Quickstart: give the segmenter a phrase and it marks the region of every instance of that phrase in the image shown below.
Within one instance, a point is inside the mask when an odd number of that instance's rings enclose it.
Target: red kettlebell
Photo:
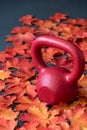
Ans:
[[[37,92],[39,97],[42,101],[46,102],[51,105],[56,104],[62,102],[69,103],[74,100],[74,99],[78,94],[78,86],[77,82],[78,80],[81,76],[84,70],[84,67],[85,63],[82,51],[74,44],[70,42],[56,37],[50,36],[40,36],[33,41],[31,49],[32,59],[32,60],[39,73],[39,79],[38,77],[36,88],[37,86]],[[58,65],[51,67],[46,66],[45,62],[43,60],[41,52],[41,48],[44,46],[48,46],[55,47],[59,49],[61,49],[70,54],[74,63],[72,70],[72,72],[71,72],[63,67],[58,66]]]

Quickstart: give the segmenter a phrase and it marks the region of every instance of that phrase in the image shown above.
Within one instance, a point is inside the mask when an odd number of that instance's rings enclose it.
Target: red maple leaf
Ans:
[[[23,26],[21,27],[16,27],[12,29],[11,33],[14,34],[20,33],[25,34],[27,32],[29,32],[34,33],[35,29],[34,27]]]
[[[23,58],[19,58],[15,57],[14,59],[8,59],[5,64],[7,68],[15,68],[21,71],[23,71],[27,73],[30,71],[32,71],[32,69],[34,66],[32,62],[27,59],[22,57]],[[25,65],[26,63],[26,67]]]
[[[26,95],[33,99],[36,97],[37,94],[36,92],[36,87],[30,84],[30,82],[27,81],[28,82],[20,83],[20,84],[18,84],[19,82],[18,83],[14,83],[14,84],[9,84],[9,87],[7,87],[7,89],[5,89],[5,92],[4,95],[11,95],[13,94],[18,97],[17,98],[27,94]],[[9,82],[8,83],[9,83]]]
[[[53,21],[58,23],[62,20],[66,20],[67,19],[67,15],[62,13],[55,13],[54,15],[49,17],[49,19]]]
[[[36,130],[38,126],[39,125],[37,121],[33,121],[29,123],[25,123],[23,127],[21,128],[16,129],[18,130]]]
[[[58,36],[58,32],[54,30],[50,30],[49,28],[44,28],[46,27],[41,26],[39,29],[35,30],[34,34],[39,35],[44,35],[42,34],[47,35],[57,36],[56,37]]]
[[[16,96],[0,96],[0,103],[1,101],[0,105],[0,109],[5,108],[11,105],[12,105],[13,102],[16,98]]]
[[[26,34],[18,33],[14,35],[10,36],[8,36],[8,39],[7,37],[6,42],[11,42],[20,44],[24,42],[27,43],[31,42],[35,37],[33,33],[29,32],[24,33]]]
[[[13,55],[9,54],[4,50],[3,52],[0,52],[0,62],[5,62],[7,58],[11,58],[12,56]]]
[[[20,21],[24,24],[27,25],[31,25],[32,23],[33,22],[37,20],[37,18],[35,18],[31,15],[27,15],[22,17],[18,20]]]
[[[4,90],[5,86],[5,82],[2,80],[0,80],[0,91]]]
[[[85,19],[79,18],[75,18],[77,19],[68,19],[67,22],[68,24],[72,24],[76,25],[83,26],[87,27],[87,20]]]

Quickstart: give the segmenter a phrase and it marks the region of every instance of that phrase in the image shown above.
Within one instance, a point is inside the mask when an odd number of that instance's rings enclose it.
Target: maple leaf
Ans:
[[[5,86],[5,82],[2,80],[0,80],[0,91],[4,90]]]
[[[15,68],[26,73],[29,73],[30,71],[34,72],[32,71],[33,65],[34,64],[27,59],[25,58],[19,58],[15,57],[14,59],[10,59],[5,62],[5,65],[9,68]]]
[[[18,71],[13,74],[13,76],[15,76],[22,79],[22,81],[25,81],[30,79],[35,76],[35,72],[32,70],[28,70],[27,72],[23,71]]]
[[[80,49],[83,50],[83,49],[86,50],[87,48],[87,44],[86,46],[87,42],[87,32],[83,30],[79,29],[81,30],[78,30],[73,34],[72,39],[73,37],[73,42],[75,42],[78,46],[79,44]],[[81,47],[82,45],[82,49]],[[85,47],[86,47],[86,48],[85,49]]]
[[[73,67],[73,62],[71,58],[69,58],[67,59],[65,55],[63,56],[62,56],[58,58],[59,57],[55,58],[55,61],[56,65],[61,66],[71,71]]]
[[[76,25],[83,26],[87,27],[87,20],[82,18],[78,18],[74,19],[68,19],[67,22],[68,24],[72,24]]]
[[[14,130],[17,124],[17,121],[13,120],[7,120],[3,118],[0,118],[0,130]]]
[[[11,72],[9,70],[5,71],[6,70],[0,70],[0,80],[5,80],[5,79],[10,77]]]
[[[16,46],[15,44],[13,50],[16,54],[17,56],[17,54],[21,55],[25,55],[25,51],[29,48],[28,44],[22,45],[16,43]],[[20,50],[20,51],[19,52],[19,50]]]
[[[6,90],[5,88],[5,95],[8,95],[15,94],[15,96],[19,97],[23,95],[24,95],[25,91],[26,93],[25,86],[22,84],[17,84],[17,85],[10,87],[9,86]]]
[[[25,98],[22,97],[22,100],[20,99],[18,99],[18,102],[22,101],[21,102],[22,103],[16,106],[16,110],[21,111],[19,110],[23,111],[28,110],[29,112],[28,113],[24,113],[19,116],[19,118],[20,120],[30,122],[28,123],[32,124],[32,122],[38,122],[39,126],[37,129],[38,130],[43,130],[45,129],[40,129],[44,127],[45,127],[47,122],[48,122],[50,121],[46,119],[47,115],[46,116],[47,112],[46,111],[48,110],[45,110],[49,108],[45,108],[46,106],[46,104],[42,103],[38,100],[37,99],[31,100],[27,97],[23,97]],[[51,129],[47,129],[45,130],[50,130]]]
[[[13,57],[17,54],[16,53],[15,51],[12,50],[14,50],[12,46],[8,46],[5,50],[5,52],[7,56],[5,59],[5,61],[8,59],[15,58]]]
[[[80,94],[86,97],[87,97],[87,75],[83,75],[79,80],[78,83],[81,87],[79,89]]]
[[[87,87],[87,75],[82,75],[78,82],[80,86],[85,87]]]
[[[66,119],[61,115],[60,117],[60,111],[58,109],[54,110],[56,109],[48,111],[47,112],[47,108],[42,107],[42,105],[37,107],[33,106],[29,106],[27,110],[28,110],[28,113],[26,113],[22,114],[19,118],[21,119],[19,120],[31,122],[33,121],[37,121],[38,122],[40,127],[43,126],[41,127],[46,127],[46,125],[49,126],[48,129],[49,130],[49,129],[54,130],[55,128],[55,130],[59,128],[62,128],[60,129],[65,128],[66,128],[66,130],[67,130],[68,127],[69,129],[69,126]]]
[[[45,20],[39,19],[38,19],[32,23],[38,27],[41,27],[43,25],[44,21]]]
[[[86,60],[86,56],[87,46],[87,40],[83,40],[85,41],[82,40],[81,42],[78,43],[79,48],[82,50],[85,57]]]
[[[36,97],[37,93],[36,90],[36,86],[30,84],[30,82],[25,82],[26,88],[26,94],[30,96],[31,99],[32,97],[32,99]]]
[[[71,35],[72,33],[72,35],[76,32],[80,30],[80,28],[78,27],[73,26],[75,25],[62,23],[60,25],[59,23],[59,27],[58,25],[56,29],[58,32],[65,33],[68,35],[69,33]]]
[[[73,123],[70,127],[70,130],[81,130],[81,129],[77,123]],[[82,130],[83,130],[83,129],[82,128]]]
[[[16,55],[25,55],[25,52],[29,46],[28,45],[28,44],[23,45],[18,43],[17,41],[14,46],[13,51],[15,54]],[[19,52],[19,50],[20,50],[20,51]]]
[[[6,67],[9,68],[19,68],[17,66],[19,62],[19,59],[16,57],[12,59],[8,59],[5,63]]]
[[[87,59],[87,50],[84,50],[83,53],[85,60],[85,70],[87,70],[87,65],[86,67],[87,63],[86,65]]]
[[[32,99],[29,96],[25,96],[23,95],[21,98],[20,97],[17,97],[17,99],[15,100],[16,103],[18,103],[18,105],[16,106],[16,109],[19,111],[21,110],[21,111],[24,111],[29,108],[29,106],[33,106],[34,105],[34,106],[38,106],[38,107],[41,106],[41,103],[40,100],[38,98]],[[26,106],[28,106],[28,108]],[[19,104],[20,103],[20,104]],[[44,103],[43,103],[44,104]],[[22,106],[22,107],[21,107]]]
[[[87,129],[87,113],[84,113],[79,119],[78,121],[77,119],[77,123],[78,123],[80,128],[85,129]]]
[[[62,20],[66,20],[67,19],[67,15],[62,13],[55,13],[54,15],[49,17],[49,19],[53,21],[58,23]]]
[[[29,123],[25,123],[23,127],[21,128],[16,129],[18,130],[37,130],[38,125],[39,125],[37,121],[33,121]]]
[[[85,98],[83,97],[85,96],[80,96],[78,100],[74,101],[70,106],[67,107],[70,109],[74,109],[78,107],[79,106],[83,107],[84,109],[87,103],[87,99]]]
[[[20,84],[21,80],[21,79],[17,77],[12,77],[11,75],[11,77],[5,80],[6,81],[5,84],[7,84],[7,87],[11,87],[10,88],[19,84]]]
[[[11,105],[13,104],[13,102],[16,98],[16,96],[0,96],[0,109],[5,108],[6,108]]]
[[[18,20],[21,21],[23,24],[27,25],[31,25],[33,22],[37,20],[37,18],[35,18],[31,15],[27,15],[22,17]]]
[[[6,54],[6,51],[2,51],[4,52],[0,52],[0,62],[5,62],[7,58],[10,58],[11,57],[11,53],[10,56],[7,52]]]
[[[33,66],[34,68],[32,61],[31,63],[28,59],[22,58],[23,59],[19,59],[17,64],[15,65],[19,68],[18,69],[27,73],[32,70]]]
[[[76,31],[74,35],[75,35],[76,40],[75,41],[77,40],[78,42],[78,39],[83,39],[86,40],[87,43],[87,36],[87,32],[83,30],[79,30],[77,31]],[[85,38],[86,38],[86,39],[85,39]]]
[[[81,29],[80,28],[76,26],[75,28],[75,26],[71,24],[62,23],[60,24],[56,27],[56,31],[58,31],[60,37],[67,40],[71,40],[71,38],[73,42],[74,40],[72,39],[75,39],[75,34],[78,30],[78,33]]]
[[[2,108],[4,109],[0,109],[0,118],[3,118],[8,120],[12,120],[16,119],[19,113],[20,112],[14,112],[10,109],[12,108]]]
[[[23,26],[21,27],[16,27],[12,29],[11,33],[14,34],[21,33],[22,34],[26,34],[24,33],[29,32],[34,33],[35,29],[34,27]]]
[[[48,110],[47,112],[46,107],[40,108],[34,106],[30,107],[29,107],[28,111],[30,112],[27,114],[22,114],[20,118],[20,120],[25,121],[30,121],[28,122],[37,121],[40,126],[46,127],[47,124],[49,124],[48,115]]]
[[[62,129],[59,125],[51,124],[49,127],[50,130],[55,130],[53,129],[58,130],[62,130]]]
[[[85,108],[81,107],[82,106],[77,106],[77,107],[70,110],[66,110],[65,114],[66,112],[67,114],[66,115],[67,119],[69,119],[71,123],[71,127],[74,123],[77,123],[79,128],[84,128],[82,127],[87,128],[87,122],[86,124],[87,120],[87,112],[85,112]]]
[[[47,27],[48,29],[55,28],[56,27],[56,23],[51,22],[53,21],[47,20],[43,20],[42,24],[38,25],[46,29]]]
[[[5,92],[4,95],[9,95],[14,94],[18,97],[16,98],[23,96],[25,94],[27,94],[31,99],[32,97],[32,99],[36,97],[37,93],[36,92],[36,87],[30,84],[31,83],[27,81],[27,82],[22,83],[22,81],[19,85],[18,83],[13,85],[14,84],[9,85],[9,88],[8,86],[6,90],[5,88]]]
[[[15,45],[16,43],[20,44],[24,42],[26,43],[30,42],[35,38],[34,34],[30,32],[27,32],[23,34],[22,33],[18,33],[14,35],[8,36],[8,39],[7,37],[6,42],[13,42]]]
[[[55,55],[59,55],[64,54],[64,51],[61,50],[56,48],[48,47],[48,48],[44,50],[43,48],[42,53],[42,55],[45,62],[49,62],[53,60],[55,56]]]
[[[45,34],[55,36],[57,37],[58,36],[58,32],[54,30],[50,30],[49,28],[46,28],[42,26],[40,27],[38,28],[40,29],[35,30],[34,34],[39,35],[44,35],[42,34],[47,35]]]

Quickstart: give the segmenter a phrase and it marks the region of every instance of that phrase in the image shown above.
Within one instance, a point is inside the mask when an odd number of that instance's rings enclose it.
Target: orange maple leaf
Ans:
[[[0,118],[3,118],[9,120],[15,120],[17,117],[19,113],[20,112],[13,112],[11,108],[2,108],[4,109],[0,109]]]
[[[82,127],[87,128],[87,112],[86,112],[84,107],[81,107],[80,105],[78,106],[77,107],[70,110],[66,110],[65,112],[66,114],[66,118],[70,121],[71,125],[71,127],[74,123],[78,124],[79,129],[80,128],[84,128]]]
[[[17,121],[13,120],[7,120],[3,118],[0,118],[0,130],[14,130],[17,124]]]
[[[42,53],[42,55],[45,62],[52,62],[55,56],[58,55],[56,56],[61,55],[65,54],[63,53],[65,52],[61,50],[56,48],[48,47],[48,48],[44,50],[43,48]]]

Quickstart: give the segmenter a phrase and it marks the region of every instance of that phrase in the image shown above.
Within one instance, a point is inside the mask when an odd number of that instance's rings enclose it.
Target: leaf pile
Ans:
[[[22,23],[20,26],[16,27],[13,28],[10,34],[6,39],[6,45],[8,42],[12,43],[12,46],[8,46],[3,52],[0,52],[0,130],[87,130],[87,76],[86,74],[87,66],[87,20],[85,19],[79,18],[73,19],[68,16],[68,15],[61,13],[56,13],[52,16],[51,16],[46,20],[41,19],[33,17],[31,14],[22,17],[18,20]],[[38,75],[38,73],[34,65],[33,64],[31,54],[31,49],[32,41],[37,37],[41,35],[50,35],[63,38],[72,42],[72,44],[76,44],[83,52],[85,59],[85,68],[84,72],[82,76],[79,80],[78,82],[79,86],[79,96],[70,104],[59,103],[58,105],[50,106],[46,103],[40,101],[37,94],[36,87],[36,83]],[[71,57],[63,51],[55,48],[48,47],[46,48],[42,48],[42,53],[44,61],[49,67],[50,63],[52,65],[58,64],[64,66],[68,69],[72,70],[73,65]]]

